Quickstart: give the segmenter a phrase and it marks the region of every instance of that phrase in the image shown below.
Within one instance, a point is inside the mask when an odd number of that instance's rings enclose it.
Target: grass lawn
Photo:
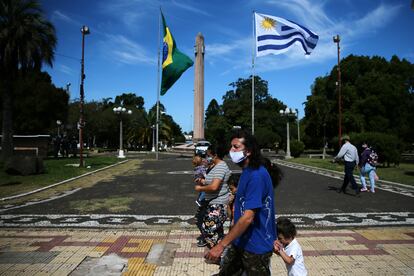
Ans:
[[[414,164],[406,163],[402,163],[397,167],[377,167],[377,173],[380,179],[414,186]],[[336,163],[331,163],[332,159],[328,159],[322,160],[323,159],[301,158],[295,158],[286,161],[290,162],[297,163],[311,166],[343,172],[344,169],[342,164]],[[353,174],[357,174],[359,173],[356,169]]]
[[[118,162],[120,160],[113,156],[91,156],[84,159],[85,167],[82,168],[71,166],[71,164],[79,164],[79,159],[66,158],[56,159],[50,159],[44,160],[44,165],[46,173],[37,175],[21,176],[8,175],[8,174],[4,172],[2,163],[0,166],[0,198],[9,196],[29,191],[40,188],[89,172]],[[85,168],[89,166],[91,168]]]

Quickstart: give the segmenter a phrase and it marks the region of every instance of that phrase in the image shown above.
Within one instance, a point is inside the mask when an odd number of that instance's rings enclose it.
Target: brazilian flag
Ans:
[[[187,69],[193,65],[193,61],[187,56],[179,51],[177,47],[174,39],[169,29],[166,24],[164,16],[161,12],[163,22],[164,32],[163,46],[162,59],[162,79],[160,95],[164,95],[167,91],[180,77]]]

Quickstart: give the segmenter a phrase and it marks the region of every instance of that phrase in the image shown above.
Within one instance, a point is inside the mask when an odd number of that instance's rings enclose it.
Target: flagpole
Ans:
[[[255,99],[254,94],[255,96],[254,78],[255,72],[254,73],[255,57],[255,11],[253,11],[253,29],[252,27],[253,33],[253,44],[252,63],[252,133],[254,136],[254,105]]]
[[[158,50],[157,57],[158,61],[157,72],[157,97],[156,116],[156,143],[155,147],[156,155],[156,160],[160,159],[159,158],[158,154],[159,146],[158,148],[159,138],[159,108],[160,88],[160,48],[161,42],[160,44],[161,30],[161,8],[160,6],[159,23],[158,40]]]

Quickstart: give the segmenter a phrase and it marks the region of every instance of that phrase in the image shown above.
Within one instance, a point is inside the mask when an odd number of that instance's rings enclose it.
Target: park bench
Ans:
[[[311,158],[321,158],[324,159],[322,158],[326,157],[324,158],[329,157],[331,156],[327,154],[323,155],[325,154],[309,154],[308,157]]]

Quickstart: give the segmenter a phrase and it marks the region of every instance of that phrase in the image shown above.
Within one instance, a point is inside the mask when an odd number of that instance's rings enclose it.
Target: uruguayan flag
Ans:
[[[319,38],[318,35],[306,28],[292,21],[281,18],[268,15],[255,13],[256,37],[256,56],[263,56],[269,54],[279,54],[283,53],[289,49],[289,47],[295,44],[299,46],[304,50],[306,55],[309,55],[316,46]]]

